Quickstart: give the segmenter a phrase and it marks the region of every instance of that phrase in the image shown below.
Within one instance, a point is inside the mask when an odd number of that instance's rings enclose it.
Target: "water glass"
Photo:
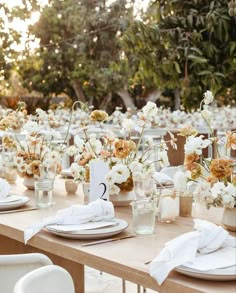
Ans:
[[[133,221],[133,227],[136,234],[150,234],[154,233],[155,227],[155,223],[156,217],[155,219],[156,211],[156,200],[152,198],[146,198],[141,200],[137,200],[132,203]]]
[[[154,179],[152,178],[148,178],[144,180],[135,180],[134,183],[134,189],[135,199],[137,200],[141,200],[146,198],[147,197],[152,197],[155,191],[155,186]]]
[[[52,206],[53,202],[53,190],[54,184],[53,180],[49,179],[41,179],[37,181],[35,181],[35,196],[36,206],[40,208],[47,208]]]

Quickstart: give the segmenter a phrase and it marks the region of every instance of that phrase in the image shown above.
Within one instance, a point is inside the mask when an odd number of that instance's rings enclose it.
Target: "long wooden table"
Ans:
[[[217,282],[200,280],[185,276],[173,271],[161,287],[156,282],[148,273],[148,266],[144,263],[151,260],[160,252],[165,242],[193,229],[193,222],[191,218],[179,218],[174,222],[170,224],[157,222],[156,227],[155,234],[151,235],[139,235],[133,238],[86,247],[82,247],[82,244],[92,240],[72,240],[53,235],[46,230],[42,230],[25,245],[23,239],[23,233],[26,228],[33,223],[38,222],[48,216],[55,215],[56,211],[58,210],[83,201],[83,196],[79,195],[72,197],[66,196],[63,179],[58,179],[55,185],[54,199],[56,204],[52,208],[38,210],[4,214],[0,214],[0,254],[41,252],[49,256],[55,264],[61,265],[69,271],[73,278],[76,289],[76,293],[83,293],[86,291],[84,287],[84,265],[89,266],[143,286],[161,292],[180,293],[198,293],[202,292],[217,293],[235,293],[235,282]],[[131,209],[128,207],[121,208],[116,208],[116,217],[121,218],[129,222],[129,227],[120,235],[133,234]],[[12,193],[24,194],[32,198],[30,204],[34,205],[34,192],[26,190],[19,179],[16,184],[12,189]],[[194,212],[200,218],[209,217],[210,213],[200,215],[196,208]],[[212,219],[215,219],[215,213],[212,213]]]

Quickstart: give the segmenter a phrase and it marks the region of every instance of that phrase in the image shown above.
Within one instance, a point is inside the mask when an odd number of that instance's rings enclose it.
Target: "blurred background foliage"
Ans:
[[[141,107],[149,100],[156,102],[158,106],[163,106],[190,111],[197,108],[205,90],[210,89],[215,95],[219,105],[225,104],[235,106],[236,96],[236,2],[225,0],[168,0],[150,0],[147,10],[138,10],[134,0],[82,0],[78,1],[70,0],[63,1],[49,0],[47,5],[41,6],[39,0],[22,0],[22,5],[11,9],[5,4],[0,4],[0,11],[4,17],[0,18],[0,95],[15,97],[41,97],[41,105],[48,106],[51,98],[59,96],[82,101],[111,112],[118,106],[123,109]],[[20,51],[16,49],[22,40],[18,31],[11,28],[6,30],[6,21],[10,22],[15,17],[26,21],[35,11],[40,11],[39,21],[28,27],[28,33],[24,48]],[[33,40],[38,40],[39,46],[32,50],[31,45]]]

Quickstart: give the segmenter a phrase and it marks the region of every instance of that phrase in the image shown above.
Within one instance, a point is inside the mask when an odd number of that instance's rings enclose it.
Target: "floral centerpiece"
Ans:
[[[9,111],[5,116],[0,119],[0,130],[7,131],[11,131],[15,132],[20,131],[20,130],[26,121],[27,119],[27,113],[26,106],[24,102],[19,102],[17,105],[17,109],[14,111]]]
[[[134,121],[128,118],[123,119],[121,132],[115,134],[111,129],[107,129],[104,122],[108,119],[107,113],[100,110],[94,110],[90,115],[90,120],[100,122],[101,130],[100,136],[93,134],[88,135],[87,128],[83,128],[84,137],[75,136],[75,145],[70,147],[67,152],[71,155],[74,155],[74,162],[71,166],[72,175],[76,181],[80,182],[89,181],[89,163],[92,159],[101,158],[109,163],[110,170],[107,175],[106,179],[109,185],[109,195],[117,195],[121,192],[128,192],[133,190],[135,180],[139,180],[152,177],[155,171],[154,161],[150,159],[153,152],[157,152],[159,161],[164,164],[168,164],[166,141],[155,144],[151,137],[145,137],[144,132],[145,128],[151,126],[151,123],[157,112],[156,103],[148,102],[138,114],[138,119]],[[138,132],[140,136],[134,140],[132,138],[133,131]],[[171,143],[174,144],[174,139],[171,135]]]
[[[230,149],[236,149],[236,133],[231,131],[227,131],[223,139],[219,140],[215,134],[211,126],[212,116],[207,106],[213,101],[213,97],[212,92],[208,91],[204,93],[204,98],[201,103],[200,108],[202,116],[209,128],[210,132],[210,137],[206,139],[202,136],[197,136],[198,132],[191,126],[185,126],[180,130],[180,134],[186,136],[185,151],[185,159],[184,163],[188,176],[191,181],[196,183],[196,188],[194,194],[198,200],[205,203],[208,209],[212,206],[228,208],[232,209],[236,207],[236,175],[234,171],[235,165],[235,161],[229,157]],[[216,148],[215,155],[209,158],[203,156],[203,149],[208,147]],[[201,105],[205,105],[203,110]]]
[[[53,145],[52,142],[53,138],[58,138],[55,131],[41,132],[42,130],[37,122],[29,120],[23,127],[27,134],[25,140],[19,140],[18,137],[12,134],[6,135],[3,139],[3,144],[6,148],[10,149],[15,153],[14,158],[14,164],[17,169],[19,175],[25,178],[38,178],[40,175],[40,166],[43,166],[49,170],[54,168],[58,174],[61,170],[61,166],[59,162],[61,161],[61,149],[60,145]],[[26,186],[32,189],[34,187]]]

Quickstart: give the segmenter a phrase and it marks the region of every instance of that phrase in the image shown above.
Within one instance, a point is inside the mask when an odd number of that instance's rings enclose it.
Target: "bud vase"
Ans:
[[[192,196],[187,196],[189,197],[184,196],[180,196],[180,204],[179,208],[180,208],[179,212],[179,216],[186,217],[191,217],[192,211],[192,204],[193,200]]]
[[[30,190],[34,190],[35,189],[34,185],[35,179],[33,176],[25,176],[24,179],[23,183],[26,188]]]
[[[234,208],[224,208],[224,210],[221,222],[227,230],[231,231],[236,232],[236,207]]]

